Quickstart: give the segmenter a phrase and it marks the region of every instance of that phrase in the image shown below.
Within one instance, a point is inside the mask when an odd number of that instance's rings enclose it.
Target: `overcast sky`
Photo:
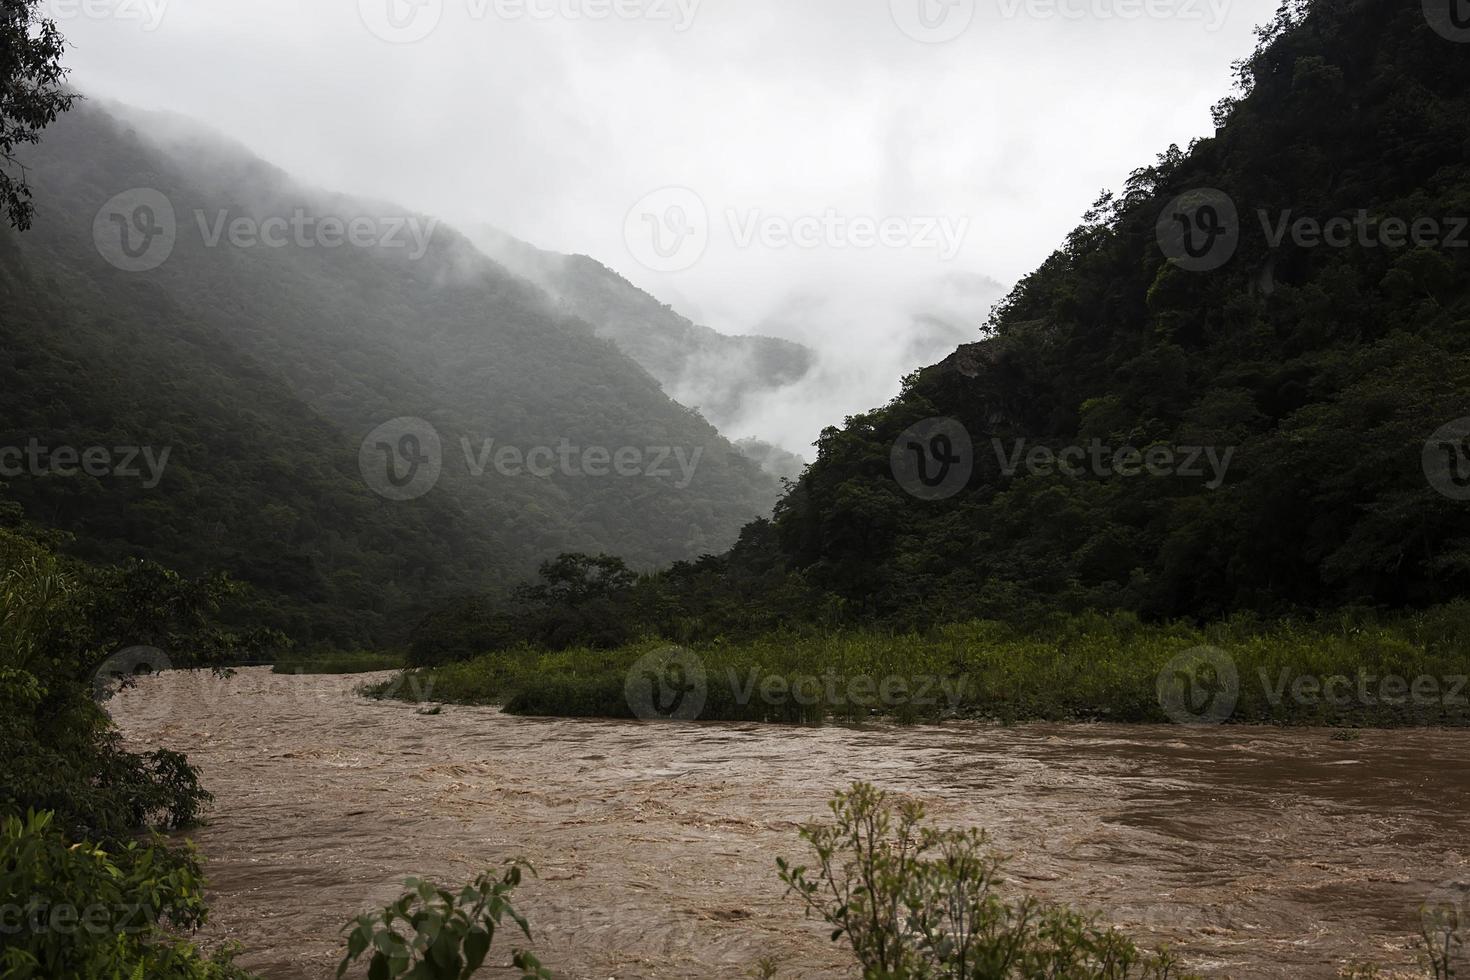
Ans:
[[[759,434],[800,450],[827,424],[892,397],[900,374],[952,344],[949,337],[916,337],[914,314],[937,313],[974,337],[997,288],[1008,288],[1056,247],[1096,196],[1167,147],[1210,132],[1209,106],[1231,90],[1231,63],[1253,48],[1253,28],[1273,15],[1277,0],[49,0],[71,45],[68,60],[81,89],[130,103],[195,116],[310,183],[398,202],[459,224],[490,223],[546,249],[591,254],[693,318],[723,331],[776,333],[812,344],[824,357],[820,382],[753,410],[734,436]]]

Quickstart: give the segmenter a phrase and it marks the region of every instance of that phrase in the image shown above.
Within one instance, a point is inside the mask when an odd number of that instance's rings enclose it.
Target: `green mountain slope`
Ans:
[[[455,231],[385,205],[354,201],[305,188],[238,148],[174,120],[87,104],[59,120],[27,160],[38,206],[34,230],[0,237],[0,448],[149,447],[156,462],[169,453],[156,482],[97,464],[91,476],[64,455],[4,466],[5,493],[34,521],[80,533],[77,547],[98,560],[142,555],[188,572],[222,567],[261,590],[257,614],[305,639],[368,642],[402,634],[423,604],[450,593],[502,589],[550,555],[567,550],[613,551],[649,566],[728,547],[742,523],[770,508],[777,487],[699,415],[672,402],[646,372],[584,324],[559,313],[544,292],[488,260]],[[321,219],[361,223],[363,244],[344,244]],[[402,492],[386,480],[389,463],[398,477],[415,477]],[[165,227],[164,210],[174,217],[172,234],[146,237],[144,231]],[[379,427],[403,417],[422,421],[383,432]],[[288,224],[299,212],[308,220],[300,234]],[[121,252],[124,230],[139,259]]]
[[[1270,612],[1358,603],[1398,606],[1445,600],[1470,589],[1470,421],[1470,374],[1470,94],[1470,34],[1416,2],[1289,2],[1241,69],[1242,95],[1219,106],[1217,133],[1134,173],[1121,195],[1105,197],[1068,240],[1001,305],[984,340],[913,376],[896,402],[825,432],[811,470],[781,507],[777,523],[786,560],[812,583],[875,615],[928,620],[1045,607],[1125,608],[1156,616],[1214,616],[1244,609]],[[938,430],[905,431],[935,416],[960,422],[974,449],[931,439]],[[1118,476],[1113,454],[1129,447],[1152,456],[1157,475]],[[931,479],[949,459],[949,486],[926,489],[916,471],[899,480],[892,464],[896,443],[901,473],[923,456]],[[1065,474],[1037,446],[1054,455],[1076,446]],[[1328,244],[1299,219],[1330,225]],[[1094,445],[1110,451],[1099,465],[1090,461]]]

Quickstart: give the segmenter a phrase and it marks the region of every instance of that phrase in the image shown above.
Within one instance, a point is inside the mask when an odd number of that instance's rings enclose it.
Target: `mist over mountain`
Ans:
[[[742,420],[716,423],[728,436],[759,438],[808,457],[822,428],[897,394],[899,378],[945,354],[906,355],[907,335],[949,275],[984,275],[999,283],[963,320],[973,341],[993,304],[1064,236],[1101,187],[1116,184],[1144,156],[1209,126],[1209,106],[1230,83],[1230,61],[1250,49],[1252,26],[1271,15],[1278,0],[1178,5],[1211,17],[1068,18],[1028,16],[1028,4],[931,4],[937,12],[975,8],[974,26],[946,44],[920,44],[898,27],[889,3],[765,0],[699,5],[692,25],[614,15],[596,22],[553,17],[499,17],[497,4],[397,4],[405,18],[439,16],[434,30],[413,44],[384,41],[364,19],[385,4],[272,3],[169,4],[156,31],[119,18],[76,17],[65,23],[76,81],[90,91],[203,119],[309,182],[437,215],[469,234],[486,223],[556,254],[588,255],[689,319],[726,335],[771,335],[809,347],[820,363],[787,398],[757,400]],[[741,246],[731,236],[727,214],[794,219],[828,210],[878,219],[928,216],[968,222],[960,253],[946,259],[923,247],[812,249]],[[657,274],[629,255],[624,218],[641,196],[672,184],[698,192],[717,226],[705,258],[685,271]],[[672,395],[719,417],[706,391]],[[248,92],[235,81],[271,66]],[[533,94],[518,94],[532,75],[543,80]],[[785,315],[805,300],[807,316]]]
[[[728,547],[742,523],[769,510],[779,487],[698,414],[673,401],[648,372],[533,285],[488,259],[468,240],[433,218],[306,187],[230,142],[176,118],[84,102],[50,128],[43,144],[26,154],[38,211],[32,231],[0,233],[3,446],[37,446],[36,457],[6,471],[6,493],[33,521],[79,534],[75,547],[92,558],[148,557],[188,572],[218,567],[261,590],[260,618],[304,638],[361,639],[406,628],[405,616],[432,596],[505,587],[548,557],[567,550],[612,551],[645,568]],[[106,469],[72,478],[78,460],[43,453],[62,446],[149,449],[158,471],[135,478]]]
[[[548,290],[569,314],[586,320],[652,373],[677,402],[697,408],[723,432],[757,446],[780,447],[780,454],[754,449],[761,460],[785,460],[770,471],[781,477],[798,472],[810,450],[810,438],[828,422],[866,404],[910,371],[939,360],[958,345],[976,340],[994,305],[1005,295],[1006,287],[986,275],[953,270],[922,279],[878,277],[868,282],[832,284],[820,275],[793,292],[772,297],[751,295],[747,316],[753,335],[726,335],[696,323],[592,257],[559,255],[530,245],[483,224],[469,231],[476,245],[503,265]]]
[[[539,249],[491,227],[482,225],[468,230],[476,246],[509,269],[547,290],[566,314],[590,322],[597,336],[610,340],[652,374],[675,401],[698,410],[722,431],[739,435],[746,419],[765,414],[765,407],[782,404],[810,375],[815,359],[813,351],[799,343],[765,336],[729,336],[695,323],[631,283],[605,265],[585,255],[563,255]]]
[[[800,433],[819,433],[823,428],[898,393],[902,377],[946,357],[956,346],[980,339],[993,308],[1006,295],[1006,287],[988,276],[954,270],[925,279],[875,276],[867,282],[831,284],[821,277],[801,288],[766,301],[769,308],[755,323],[756,331],[799,339],[816,350],[816,363],[805,381],[784,391],[779,403],[757,402],[731,430],[736,434],[749,431],[809,458],[814,451],[801,441]]]

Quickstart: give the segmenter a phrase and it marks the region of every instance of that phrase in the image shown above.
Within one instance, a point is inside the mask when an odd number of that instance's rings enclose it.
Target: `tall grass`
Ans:
[[[1029,720],[1151,722],[1175,721],[1160,697],[1160,683],[1187,652],[1209,647],[1223,652],[1239,680],[1230,722],[1378,727],[1470,724],[1470,646],[1470,603],[1462,602],[1384,624],[1358,612],[1313,621],[1261,623],[1245,618],[1205,626],[1145,624],[1128,615],[1059,617],[1030,629],[991,621],[965,622],[918,634],[849,629],[820,637],[769,635],[753,642],[694,646],[679,658],[703,668],[701,720],[817,721],[888,716],[907,721],[960,717],[1015,721]],[[471,704],[497,704],[516,714],[633,718],[628,681],[670,645],[649,640],[611,651],[519,649],[412,673],[362,689],[370,696]],[[793,683],[805,698],[790,694]]]

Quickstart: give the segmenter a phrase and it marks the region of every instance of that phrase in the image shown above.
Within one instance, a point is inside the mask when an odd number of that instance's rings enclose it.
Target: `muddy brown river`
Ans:
[[[492,708],[446,707],[437,717],[418,714],[410,704],[369,702],[351,693],[364,677],[298,677],[249,668],[226,680],[193,673],[167,673],[120,694],[111,707],[133,748],[164,746],[187,751],[217,799],[206,825],[190,833],[207,859],[214,915],[202,941],[239,940],[247,950],[240,963],[271,978],[330,978],[340,957],[342,926],[351,916],[394,899],[410,874],[455,884],[519,855],[540,871],[517,894],[544,963],[566,978],[741,977],[765,954],[780,958],[780,977],[855,976],[849,960],[782,892],[775,857],[806,858],[797,826],[823,816],[830,793],[858,778],[925,800],[936,823],[985,827],[1010,860],[1013,887],[1098,911],[1148,944],[1171,943],[1191,970],[1213,977],[1331,977],[1354,961],[1410,971],[1421,904],[1470,875],[1470,735],[1444,730],[1367,731],[1358,741],[1334,741],[1326,731],[1227,727],[1202,729],[1084,725],[787,728],[744,724],[652,724],[509,717]],[[499,938],[491,959],[509,962]]]

